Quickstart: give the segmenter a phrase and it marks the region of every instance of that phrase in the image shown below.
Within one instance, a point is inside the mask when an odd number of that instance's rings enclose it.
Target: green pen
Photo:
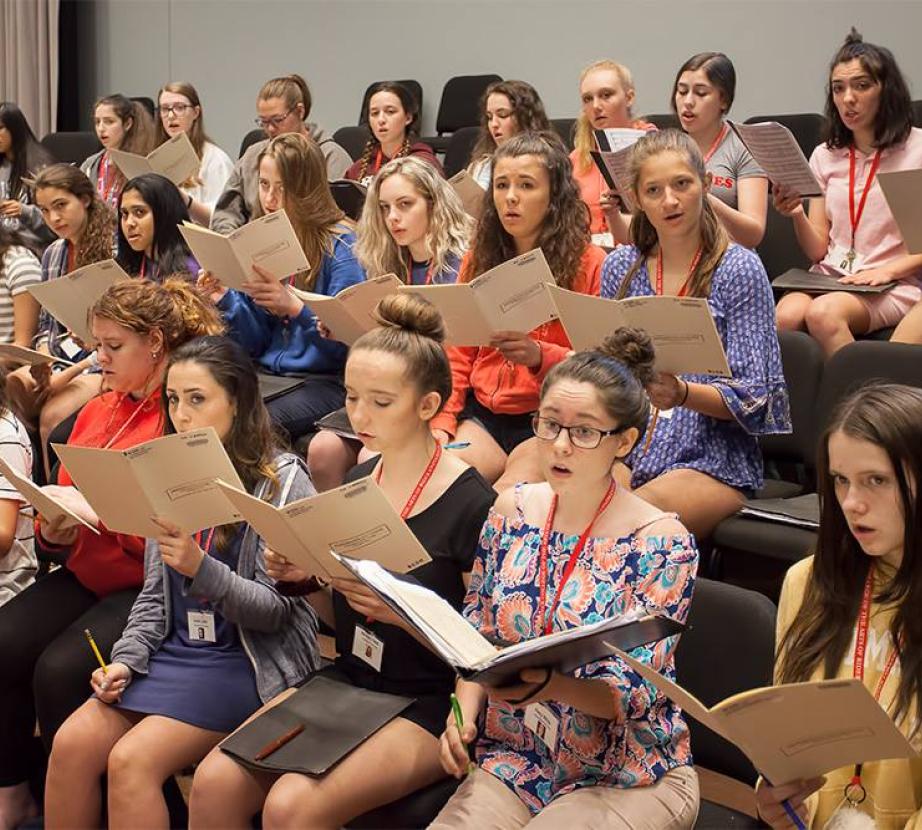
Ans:
[[[454,692],[450,696],[451,705],[456,725],[459,732],[459,736],[462,734],[464,725],[462,710],[458,698]],[[471,757],[471,747],[466,745],[467,752],[469,758],[468,773],[474,772],[476,765]]]

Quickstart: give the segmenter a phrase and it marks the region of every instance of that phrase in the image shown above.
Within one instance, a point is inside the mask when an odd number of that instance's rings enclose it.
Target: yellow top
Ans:
[[[899,759],[865,763],[862,770],[862,783],[869,795],[859,808],[874,817],[878,830],[922,830],[922,760]],[[889,628],[896,608],[872,604],[864,671],[864,683],[873,695],[893,646]],[[807,581],[812,571],[813,558],[809,557],[792,566],[787,573],[780,598],[777,625],[777,643],[793,621],[801,605]],[[844,800],[844,789],[853,775],[853,767],[837,769],[826,775],[826,785],[806,802],[810,811],[810,827],[820,830]],[[881,693],[880,703],[889,709],[894,702],[900,675],[898,661],[894,666]],[[836,676],[840,678],[853,677],[854,636]],[[900,725],[900,730],[907,734],[917,715],[913,711]],[[891,575],[878,567],[875,590]],[[821,666],[810,679],[815,680],[824,679]],[[922,741],[918,736],[911,741],[917,750],[922,746]]]

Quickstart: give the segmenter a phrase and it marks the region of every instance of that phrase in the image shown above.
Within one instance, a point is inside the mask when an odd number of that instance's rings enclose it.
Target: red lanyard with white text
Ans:
[[[579,556],[586,544],[594,524],[610,504],[616,489],[616,483],[612,480],[593,518],[579,538],[571,553],[563,572],[552,604],[549,610],[545,610],[547,596],[549,543],[558,502],[557,494],[553,496],[547,519],[542,533],[539,551],[539,590],[538,621],[544,635],[551,633],[555,611],[561,600],[564,588],[575,568]]]
[[[117,172],[110,176],[111,162],[108,152],[104,151],[100,161],[97,177],[97,191],[103,202],[115,206],[118,200],[118,195],[116,186]]]
[[[687,291],[689,282],[702,257],[703,247],[699,246],[690,264],[686,278],[679,290],[676,296],[681,297],[685,296]],[[656,262],[655,290],[656,296],[662,296],[663,292],[663,257],[662,250],[660,247]]]
[[[407,277],[409,285],[413,285],[413,262],[412,255],[408,254],[407,261]],[[432,266],[431,261],[427,264],[424,281],[422,284],[427,286],[432,284]]]
[[[442,451],[441,445],[437,442],[435,450],[430,460],[413,490],[400,514],[402,520],[406,520],[410,515],[418,500],[437,467]],[[376,475],[376,483],[380,483],[383,467],[383,461],[378,467]]]
[[[873,590],[873,574],[874,570],[872,565],[867,576],[857,622],[855,649],[853,661],[853,677],[863,682],[865,657],[867,646],[870,612]],[[861,781],[862,763],[857,763],[853,775],[845,790],[845,798],[853,806],[857,806],[865,799],[866,793]],[[879,702],[882,691],[898,657],[898,648],[894,647],[880,676],[873,697]]]
[[[881,150],[877,149],[872,162],[856,212],[855,200],[856,168],[856,152],[853,145],[849,149],[849,214],[851,234],[850,241],[850,248],[847,254],[849,265],[853,264],[856,254],[855,247],[856,233],[865,207],[868,194],[880,165],[881,157]]]

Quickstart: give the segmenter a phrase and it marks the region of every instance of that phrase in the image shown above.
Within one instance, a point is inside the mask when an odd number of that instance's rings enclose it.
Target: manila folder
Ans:
[[[333,339],[351,345],[361,336],[380,324],[373,316],[379,302],[387,295],[397,292],[402,283],[394,274],[385,274],[347,287],[333,297],[297,289],[291,289],[328,328]]]

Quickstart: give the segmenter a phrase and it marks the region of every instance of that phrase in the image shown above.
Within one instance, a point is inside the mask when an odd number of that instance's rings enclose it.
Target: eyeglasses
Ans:
[[[165,105],[161,105],[158,107],[161,116],[167,116],[172,113],[180,117],[184,116],[188,110],[193,108],[193,105],[188,103],[174,103],[176,104]]]
[[[292,108],[281,114],[265,118],[258,117],[253,120],[255,124],[265,130],[269,127],[280,127],[282,124],[294,110],[294,108]]]
[[[603,430],[586,426],[565,426],[551,419],[536,415],[532,419],[533,434],[541,440],[550,441],[556,440],[562,430],[566,432],[569,440],[573,446],[582,449],[593,449],[599,446],[603,438],[619,433],[620,429]]]

